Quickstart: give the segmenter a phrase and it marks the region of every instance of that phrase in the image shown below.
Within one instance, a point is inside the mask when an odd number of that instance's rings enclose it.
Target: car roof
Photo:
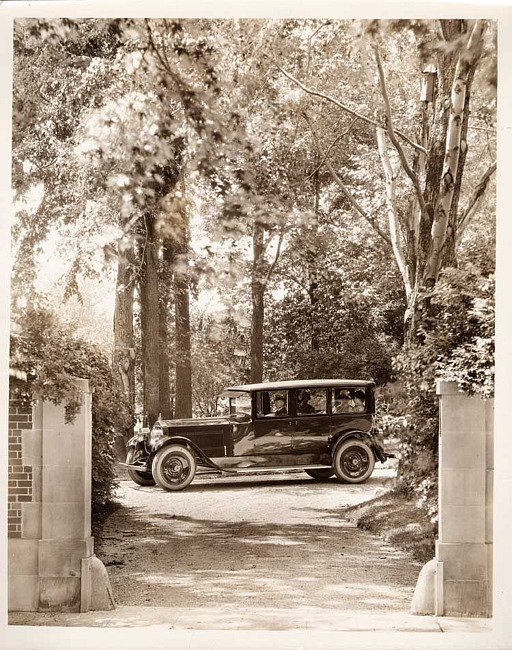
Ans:
[[[233,386],[226,389],[228,391],[248,391],[271,390],[283,390],[297,388],[344,387],[371,387],[375,386],[374,381],[342,379],[313,379],[311,380],[291,380],[271,382],[267,382],[250,384]]]

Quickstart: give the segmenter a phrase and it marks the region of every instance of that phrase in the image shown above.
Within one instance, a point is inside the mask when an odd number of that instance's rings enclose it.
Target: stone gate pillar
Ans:
[[[494,399],[483,400],[479,395],[470,396],[460,390],[455,382],[438,381],[437,386],[440,413],[439,452],[439,528],[435,559],[425,565],[419,577],[412,605],[412,613],[454,616],[474,616],[487,617],[492,615],[493,491],[493,437]]]
[[[439,490],[439,537],[435,547],[438,566],[436,613],[444,615],[492,616],[493,496],[493,441],[494,399],[485,400],[476,395],[471,397],[460,391],[456,383],[441,381],[437,384],[440,406]]]
[[[29,410],[19,406],[11,399],[10,439],[15,440],[9,461],[9,502],[17,516],[17,522],[9,527],[9,611],[86,611],[90,609],[112,609],[113,601],[105,569],[99,559],[94,556],[94,540],[91,534],[91,441],[92,433],[91,396],[87,380],[75,379],[82,396],[81,408],[72,423],[66,423],[64,407],[40,400]]]

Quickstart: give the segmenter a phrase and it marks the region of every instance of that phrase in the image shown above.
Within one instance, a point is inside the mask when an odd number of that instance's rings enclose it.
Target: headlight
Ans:
[[[158,440],[164,437],[164,433],[162,429],[159,425],[155,425],[151,431],[150,438],[149,442],[151,447],[154,447]]]

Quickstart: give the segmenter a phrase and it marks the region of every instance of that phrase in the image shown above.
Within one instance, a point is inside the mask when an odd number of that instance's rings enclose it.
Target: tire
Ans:
[[[132,481],[139,485],[144,486],[151,486],[155,485],[155,481],[151,472],[141,472],[129,469],[127,471],[128,475]],[[130,449],[127,454],[126,463],[130,464],[133,462],[135,454],[135,449]]]
[[[361,483],[367,480],[372,474],[375,464],[375,458],[372,450],[367,443],[357,439],[349,439],[340,445],[336,450],[333,459],[333,466],[335,474],[339,481],[346,483]]]
[[[187,448],[181,445],[172,445],[161,448],[156,454],[153,460],[152,468],[152,472],[158,486],[167,491],[178,491],[183,489],[191,483],[195,475],[196,469],[196,462],[195,458]]]
[[[314,479],[321,481],[322,480],[326,480],[333,476],[335,472],[333,468],[329,468],[325,468],[311,469],[304,470],[308,475]]]

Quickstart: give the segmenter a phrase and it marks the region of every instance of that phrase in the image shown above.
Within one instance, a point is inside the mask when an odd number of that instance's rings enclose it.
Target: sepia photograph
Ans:
[[[4,246],[8,252],[7,339],[5,382],[6,621],[13,648],[38,647],[55,628],[92,634],[93,647],[117,647],[98,633],[135,633],[122,647],[144,638],[155,648],[177,646],[189,636],[210,648],[257,648],[258,633],[294,633],[286,647],[340,648],[340,633],[370,633],[404,642],[404,631],[437,647],[490,647],[496,608],[494,451],[495,389],[498,102],[498,21],[485,12],[434,17],[314,17],[234,17],[124,16],[116,4],[117,17],[31,14],[14,16],[10,25],[10,225]],[[207,634],[230,632],[229,642]]]

